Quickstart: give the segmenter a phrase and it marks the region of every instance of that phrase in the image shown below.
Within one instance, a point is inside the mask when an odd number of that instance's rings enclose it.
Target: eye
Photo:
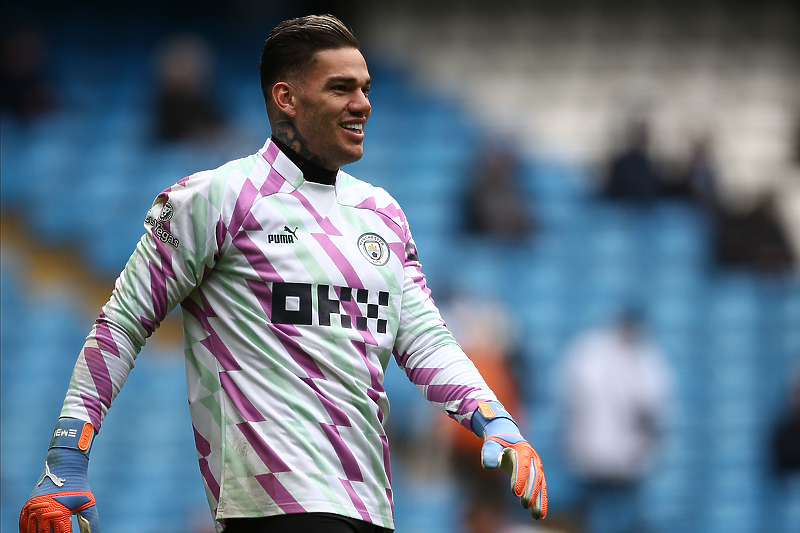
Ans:
[[[367,87],[368,88],[363,88],[362,91],[365,96],[369,97],[369,96],[371,93],[371,88]]]

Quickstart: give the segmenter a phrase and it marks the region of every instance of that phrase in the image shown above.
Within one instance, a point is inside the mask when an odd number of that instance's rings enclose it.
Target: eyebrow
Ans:
[[[326,84],[328,85],[336,83],[354,84],[358,84],[358,79],[354,77],[346,76],[335,76],[328,79]],[[371,85],[372,81],[371,78],[367,78],[364,85]]]

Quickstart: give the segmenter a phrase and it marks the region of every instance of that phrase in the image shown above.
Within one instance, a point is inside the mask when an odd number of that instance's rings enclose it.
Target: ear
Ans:
[[[293,118],[297,115],[296,107],[296,98],[294,88],[289,84],[285,82],[277,82],[272,89],[272,98],[275,105],[279,111]]]

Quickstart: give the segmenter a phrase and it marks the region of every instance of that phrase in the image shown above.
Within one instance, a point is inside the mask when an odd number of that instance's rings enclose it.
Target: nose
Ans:
[[[368,117],[371,111],[371,104],[366,94],[362,90],[357,90],[348,107],[350,112],[356,114]]]

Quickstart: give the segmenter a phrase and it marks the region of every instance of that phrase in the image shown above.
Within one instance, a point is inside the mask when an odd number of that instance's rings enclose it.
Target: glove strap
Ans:
[[[486,426],[492,422],[497,422],[493,426],[505,433],[519,433],[517,425],[512,417],[500,402],[494,401],[485,402],[481,401],[471,417],[471,427],[474,434],[484,439],[489,435],[497,433],[499,431],[492,431],[487,433]]]
[[[91,423],[81,420],[73,418],[59,418],[49,448],[60,448],[73,449],[87,456],[89,455],[95,435],[95,430]]]

